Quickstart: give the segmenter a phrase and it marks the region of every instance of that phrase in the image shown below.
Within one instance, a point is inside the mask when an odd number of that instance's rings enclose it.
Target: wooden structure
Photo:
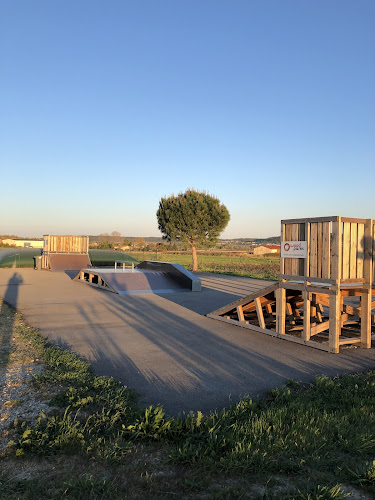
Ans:
[[[358,219],[336,216],[305,219],[281,220],[281,247],[287,249],[294,242],[304,242],[305,254],[303,258],[286,257],[281,254],[280,281],[260,291],[217,310],[206,316],[281,338],[304,344],[338,354],[340,346],[353,344],[365,348],[371,348],[371,336],[375,334],[375,303],[372,299],[374,284],[375,238],[375,222],[371,219]]]
[[[88,258],[89,242],[89,236],[55,235],[44,235],[42,262],[42,269],[53,269],[51,264],[52,260],[56,261],[59,255],[63,255],[66,262],[68,256],[74,257],[81,256],[87,256],[87,260],[81,258],[82,262],[86,260],[86,266],[90,263]]]

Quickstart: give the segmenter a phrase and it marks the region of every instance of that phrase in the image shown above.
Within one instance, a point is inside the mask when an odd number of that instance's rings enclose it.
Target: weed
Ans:
[[[307,488],[307,491],[298,491],[298,495],[295,500],[341,500],[349,496],[349,493],[344,493],[339,484],[332,487],[324,486],[317,485],[317,486]]]
[[[371,462],[366,462],[366,464],[359,467],[354,470],[349,469],[349,473],[353,476],[354,480],[353,482],[358,483],[361,485],[368,485],[375,486],[375,459]]]
[[[271,391],[269,398],[254,402],[248,397],[227,409],[206,415],[190,413],[183,418],[170,418],[159,405],[142,409],[138,406],[136,394],[112,378],[94,376],[88,363],[72,353],[50,345],[34,330],[29,328],[18,318],[16,326],[26,342],[32,343],[47,368],[35,381],[36,385],[51,384],[62,389],[51,401],[59,408],[52,414],[41,414],[35,423],[21,422],[15,427],[16,437],[6,453],[24,459],[33,455],[46,456],[68,454],[92,458],[110,464],[123,464],[129,454],[134,453],[139,443],[158,447],[176,468],[186,471],[178,486],[185,491],[203,492],[211,488],[211,479],[214,475],[241,474],[249,478],[289,477],[292,489],[280,494],[269,488],[264,493],[263,499],[279,498],[307,500],[342,499],[346,496],[339,486],[317,486],[343,482],[355,484],[368,490],[373,490],[375,478],[375,465],[372,461],[375,451],[375,371],[332,379],[321,375],[309,386],[301,386],[293,381],[288,381],[283,388]],[[116,497],[116,488],[110,483],[83,475],[76,482],[68,480],[60,493],[73,498],[80,496],[93,498],[97,495]],[[214,489],[213,498],[241,497],[247,491],[236,484]],[[150,491],[159,487],[152,469],[147,466],[147,472],[137,481]],[[315,487],[297,488],[292,485],[307,476]],[[16,487],[14,497],[26,486],[20,482]],[[364,463],[363,468],[353,468],[354,463]],[[26,493],[20,493],[20,497],[28,498]],[[202,477],[196,474],[205,471]]]

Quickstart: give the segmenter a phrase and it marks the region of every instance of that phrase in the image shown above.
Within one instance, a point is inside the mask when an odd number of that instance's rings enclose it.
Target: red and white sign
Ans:
[[[281,243],[281,258],[307,258],[307,241],[285,241]]]

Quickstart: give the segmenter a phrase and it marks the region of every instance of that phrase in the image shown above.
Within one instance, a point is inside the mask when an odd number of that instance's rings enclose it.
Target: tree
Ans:
[[[135,239],[133,243],[134,247],[135,248],[140,249],[144,249],[145,245],[146,247],[145,239],[142,237],[138,237],[136,238]]]
[[[122,241],[121,234],[121,233],[117,231],[112,231],[111,236],[111,242],[113,245],[117,245],[121,244],[121,239]]]
[[[182,240],[188,242],[192,251],[193,271],[198,271],[197,254],[196,249],[197,245],[205,245],[212,244],[216,242],[220,234],[226,227],[230,219],[230,215],[226,207],[215,197],[205,192],[200,192],[189,188],[185,193],[181,193],[176,196],[172,195],[161,199],[157,213],[158,227],[167,241],[176,240]]]
[[[100,233],[98,237],[98,242],[99,244],[108,243],[110,242],[110,238],[109,233],[105,232],[107,233]]]

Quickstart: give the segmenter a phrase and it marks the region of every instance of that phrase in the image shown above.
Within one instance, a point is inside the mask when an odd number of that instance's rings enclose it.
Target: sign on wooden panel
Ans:
[[[284,241],[281,245],[281,258],[307,258],[307,241]]]

